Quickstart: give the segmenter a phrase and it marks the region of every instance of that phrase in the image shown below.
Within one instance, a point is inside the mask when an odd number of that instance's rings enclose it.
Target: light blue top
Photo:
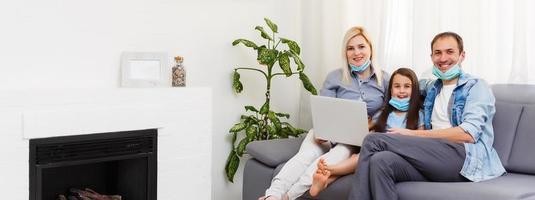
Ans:
[[[454,128],[458,126],[473,137],[474,143],[464,143],[466,154],[466,158],[462,168],[460,174],[472,181],[476,182],[498,177],[504,174],[505,170],[493,146],[494,138],[494,134],[492,122],[495,112],[495,98],[490,88],[484,80],[473,77],[462,72],[448,104],[448,113],[450,117],[450,122]],[[428,81],[420,86],[426,90],[426,97],[424,103],[424,123],[426,129],[432,129],[431,124],[431,117],[435,99],[442,88],[442,80],[436,80],[434,81]]]
[[[378,86],[377,81],[377,76],[373,70],[373,66],[371,66],[372,74],[366,79],[360,79],[356,74],[356,72],[352,73],[351,84],[346,85],[342,81],[342,77],[343,69],[338,69],[333,71],[328,74],[322,88],[320,90],[320,95],[325,96],[346,99],[366,101],[368,116],[374,116],[375,113],[383,107],[385,95],[386,93],[390,77],[391,76],[383,71],[382,86]]]
[[[395,112],[391,112],[388,116],[386,124],[386,127],[387,129],[392,128],[406,128],[406,127],[407,117],[406,119],[407,112],[402,112],[402,114],[401,115],[397,115]],[[423,111],[419,111],[419,116],[418,127],[420,127],[424,125],[424,116]]]

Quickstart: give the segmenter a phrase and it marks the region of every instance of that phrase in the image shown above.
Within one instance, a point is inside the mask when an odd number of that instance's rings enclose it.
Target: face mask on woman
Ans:
[[[398,110],[401,111],[405,112],[408,111],[409,107],[410,97],[408,97],[401,99],[394,97],[392,97],[389,102],[390,106],[391,105]]]
[[[369,59],[366,62],[360,66],[358,66],[350,64],[348,65],[351,67],[351,71],[354,72],[360,73],[364,71],[364,70],[368,68],[371,62]]]
[[[433,66],[432,73],[433,71],[433,75],[442,80],[451,80],[455,78],[461,74],[461,71],[458,63],[445,72],[440,71],[437,66]]]

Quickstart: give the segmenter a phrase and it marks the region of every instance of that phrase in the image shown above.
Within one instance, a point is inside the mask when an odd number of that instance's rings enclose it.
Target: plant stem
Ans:
[[[277,47],[275,44],[275,38],[276,40],[275,36],[275,32],[272,32],[273,46],[274,51]]]
[[[263,71],[258,69],[252,68],[242,67],[238,67],[240,68],[235,68],[236,72],[238,70],[250,70],[257,71],[261,73],[265,76],[266,79],[268,79],[268,75]]]
[[[264,126],[267,126],[269,117],[268,119],[269,110],[271,110],[270,105],[270,94],[271,84],[271,80],[273,77],[272,72],[273,64],[271,64],[268,68],[267,78],[266,91],[265,95],[266,97],[266,101],[268,105],[268,112],[263,116]],[[264,135],[264,139],[269,139],[269,132],[267,131],[265,131],[263,135]],[[266,130],[268,129],[263,129]]]
[[[274,48],[276,49],[280,43],[281,42],[280,38],[279,40],[275,46]]]

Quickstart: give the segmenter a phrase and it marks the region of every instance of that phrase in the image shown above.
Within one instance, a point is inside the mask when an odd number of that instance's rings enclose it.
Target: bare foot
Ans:
[[[323,159],[325,158],[320,158],[317,164],[317,169],[319,169],[323,170],[327,169],[327,165],[325,160]]]
[[[324,160],[320,159],[318,163],[318,168],[313,176],[313,181],[311,187],[309,191],[310,195],[313,197],[317,196],[319,193],[327,187],[327,181],[330,176],[331,172],[327,170],[327,166]]]

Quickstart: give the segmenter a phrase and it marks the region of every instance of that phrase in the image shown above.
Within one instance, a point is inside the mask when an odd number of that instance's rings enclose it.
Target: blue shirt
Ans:
[[[485,81],[463,73],[461,74],[448,104],[448,113],[450,117],[450,122],[454,128],[458,126],[473,137],[474,143],[464,143],[466,153],[466,157],[462,168],[460,174],[472,181],[476,182],[491,179],[503,175],[505,171],[496,151],[493,147],[494,135],[492,122],[495,112],[495,98],[490,88]],[[424,103],[424,123],[426,129],[431,129],[431,116],[435,97],[439,94],[442,87],[442,80],[434,80],[420,85],[427,91]]]
[[[392,128],[406,128],[406,124],[407,120],[406,115],[407,117],[407,112],[403,112],[402,115],[398,115],[394,112],[391,112],[388,116],[386,124],[386,127],[387,129]],[[419,111],[419,114],[418,127],[420,127],[424,125],[424,115],[422,111]]]
[[[383,107],[385,95],[386,93],[390,77],[391,76],[383,71],[382,85],[378,87],[377,81],[377,77],[372,68],[372,73],[367,79],[360,79],[356,73],[352,73],[351,78],[351,84],[346,85],[342,81],[342,77],[343,69],[338,69],[333,71],[328,74],[322,88],[320,90],[320,95],[325,96],[346,99],[366,101],[368,116],[374,116],[375,113]]]

